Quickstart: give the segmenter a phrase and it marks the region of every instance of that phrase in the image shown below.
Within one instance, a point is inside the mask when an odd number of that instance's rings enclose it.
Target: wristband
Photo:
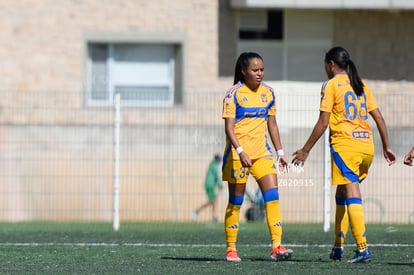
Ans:
[[[236,151],[239,155],[242,151],[243,153],[243,148],[240,146],[236,148]]]
[[[283,149],[279,149],[278,151],[277,149],[277,155],[280,156],[284,156],[284,152]]]

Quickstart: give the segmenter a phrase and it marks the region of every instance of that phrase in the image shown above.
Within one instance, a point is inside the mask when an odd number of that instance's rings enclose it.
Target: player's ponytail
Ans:
[[[364,92],[363,88],[364,86],[354,63],[350,58],[349,54],[344,48],[340,47],[334,47],[326,53],[325,58],[325,63],[332,61],[340,68],[346,71],[348,75],[350,80],[350,84],[357,96],[361,96]]]
[[[235,66],[234,83],[232,84],[236,84],[240,81],[243,82],[245,81],[245,77],[242,71],[247,69],[248,68],[250,59],[254,58],[258,58],[262,60],[263,60],[261,56],[258,54],[254,52],[243,52],[238,58]]]
[[[358,74],[356,67],[352,60],[349,59],[348,62],[347,73],[350,79],[351,85],[355,93],[359,96],[361,96],[364,92],[363,87],[363,83],[361,79]]]

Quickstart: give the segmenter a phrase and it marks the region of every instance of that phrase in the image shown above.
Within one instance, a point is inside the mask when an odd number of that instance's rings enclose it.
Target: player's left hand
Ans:
[[[288,172],[288,161],[286,157],[282,155],[278,157],[278,171],[285,172],[283,173]]]
[[[403,164],[404,162],[404,164],[409,166],[413,166],[414,158],[414,151],[413,154],[410,154],[410,153],[404,156]]]

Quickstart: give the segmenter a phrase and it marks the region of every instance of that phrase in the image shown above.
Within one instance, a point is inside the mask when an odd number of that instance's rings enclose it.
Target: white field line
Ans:
[[[225,247],[225,244],[182,244],[162,243],[158,244],[152,243],[98,243],[94,242],[84,243],[55,243],[51,242],[39,243],[34,242],[26,243],[0,243],[0,247],[31,247],[48,246],[52,246],[91,247],[95,246],[108,247],[120,247],[124,246],[137,247],[193,247],[195,248],[200,247]],[[332,244],[285,244],[285,246],[290,247],[300,247],[304,248],[309,247],[332,247]],[[414,243],[412,244],[369,244],[368,247],[414,247]],[[240,244],[237,246],[244,247],[270,247],[270,245],[246,245]],[[355,246],[350,244],[344,246],[348,247]]]

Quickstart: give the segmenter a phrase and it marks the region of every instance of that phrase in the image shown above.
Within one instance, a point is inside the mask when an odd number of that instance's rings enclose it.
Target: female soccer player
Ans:
[[[374,146],[372,133],[368,120],[368,114],[372,116],[379,131],[383,147],[383,155],[390,166],[396,162],[396,156],[390,147],[386,124],[370,89],[360,78],[356,68],[347,51],[341,47],[334,47],[325,54],[325,69],[328,79],[322,86],[319,118],[309,138],[303,147],[295,152],[292,163],[302,166],[314,145],[325,131],[328,125],[330,129],[330,141],[332,165],[332,184],[337,186],[336,192],[335,243],[330,255],[332,260],[341,260],[343,255],[343,247],[349,224],[357,246],[356,254],[349,262],[353,263],[370,261],[372,257],[367,245],[362,199],[359,185],[366,177],[374,155]]]
[[[225,259],[228,261],[237,262],[241,261],[237,253],[236,244],[238,234],[240,209],[244,199],[246,184],[249,174],[255,178],[261,190],[265,202],[266,218],[272,242],[272,248],[270,258],[277,261],[287,259],[291,256],[292,250],[286,248],[281,245],[282,231],[282,223],[279,205],[279,196],[275,164],[271,148],[267,136],[269,135],[272,143],[277,152],[281,169],[286,169],[288,163],[283,151],[280,139],[278,127],[275,117],[275,96],[272,88],[262,82],[264,75],[264,65],[262,57],[258,53],[246,52],[240,55],[235,65],[234,85],[227,92],[223,101],[223,111],[222,116],[225,122],[226,144],[224,151],[222,176],[223,180],[228,182],[229,192],[229,199],[225,215],[225,229],[227,249]]]

